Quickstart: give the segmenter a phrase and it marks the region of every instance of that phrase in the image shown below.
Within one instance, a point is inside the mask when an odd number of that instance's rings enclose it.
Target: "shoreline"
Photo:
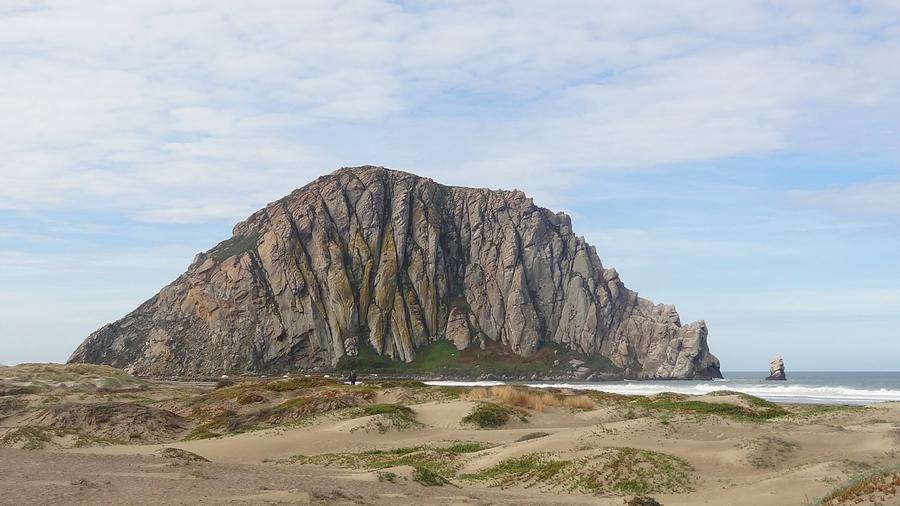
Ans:
[[[601,381],[538,379],[485,379],[439,375],[404,375],[369,373],[358,373],[360,383],[371,381],[419,382],[427,385],[471,387],[511,385],[545,389],[565,389],[577,391],[592,391],[641,396],[670,392],[689,395],[702,395],[721,390],[730,390],[759,397],[769,401],[788,404],[850,405],[861,406],[886,402],[900,402],[900,388],[862,388],[839,385],[813,385],[791,381],[766,381],[761,378],[756,382],[736,383],[730,378],[705,380],[651,379],[614,379]],[[297,373],[283,376],[263,376],[246,375],[227,377],[231,380],[272,380],[282,378],[312,378],[344,381],[346,374],[318,373]],[[140,377],[151,381],[184,385],[213,385],[223,378],[205,377]]]

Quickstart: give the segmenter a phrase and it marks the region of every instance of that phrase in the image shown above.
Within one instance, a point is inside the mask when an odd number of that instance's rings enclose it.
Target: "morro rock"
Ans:
[[[614,269],[604,268],[594,248],[573,233],[569,216],[536,206],[523,192],[445,186],[426,178],[377,166],[340,169],[265,207],[234,227],[232,237],[197,257],[184,274],[125,317],[94,332],[76,350],[69,361],[108,364],[142,375],[206,376],[247,372],[272,373],[300,369],[332,370],[348,355],[382,356],[400,362],[412,362],[421,349],[443,339],[459,350],[498,350],[525,360],[539,352],[571,353],[586,359],[596,371],[637,378],[720,378],[719,363],[707,348],[707,327],[703,321],[682,325],[674,306],[653,304],[625,287]]]

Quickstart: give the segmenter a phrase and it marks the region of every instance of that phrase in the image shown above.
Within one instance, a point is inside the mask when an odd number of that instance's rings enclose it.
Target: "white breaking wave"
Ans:
[[[884,389],[871,390],[838,386],[789,385],[723,385],[719,382],[684,385],[668,382],[632,381],[634,382],[586,383],[522,383],[526,386],[537,388],[561,388],[575,390],[592,390],[627,395],[651,395],[663,392],[672,392],[691,395],[702,395],[714,391],[727,389],[748,394],[774,402],[816,404],[844,404],[863,405],[884,402],[900,401],[900,390]],[[427,381],[426,384],[438,386],[494,386],[507,384],[499,381]]]

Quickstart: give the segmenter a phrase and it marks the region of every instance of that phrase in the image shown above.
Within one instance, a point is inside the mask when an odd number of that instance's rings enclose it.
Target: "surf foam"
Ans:
[[[756,386],[736,385],[728,385],[721,382],[714,382],[689,385],[681,385],[671,382],[636,381],[632,382],[588,383],[520,383],[526,386],[537,388],[559,388],[575,390],[592,390],[627,395],[651,395],[663,392],[672,392],[691,395],[701,395],[720,390],[730,390],[748,394],[775,402],[813,404],[842,404],[863,405],[884,402],[900,402],[900,390],[886,389],[863,389],[840,386],[831,387],[808,385],[760,385]],[[437,386],[451,386],[482,387],[508,384],[500,381],[425,381],[426,384]]]

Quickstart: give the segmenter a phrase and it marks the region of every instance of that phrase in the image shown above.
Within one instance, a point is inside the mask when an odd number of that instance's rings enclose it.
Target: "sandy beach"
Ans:
[[[894,468],[900,463],[900,404],[887,403],[864,407],[779,405],[739,393],[715,392],[701,396],[667,394],[645,397],[512,387],[470,388],[429,387],[415,382],[372,381],[356,387],[316,378],[243,379],[226,386],[163,383],[131,378],[112,369],[89,366],[45,366],[27,371],[23,367],[2,369],[4,395],[0,410],[0,483],[2,504],[166,503],[171,504],[622,504],[650,497],[665,505],[711,504],[754,505],[816,504],[834,494],[827,504],[897,504]],[[847,481],[862,476],[874,484],[867,496],[840,495]],[[133,414],[120,405],[136,406]]]

